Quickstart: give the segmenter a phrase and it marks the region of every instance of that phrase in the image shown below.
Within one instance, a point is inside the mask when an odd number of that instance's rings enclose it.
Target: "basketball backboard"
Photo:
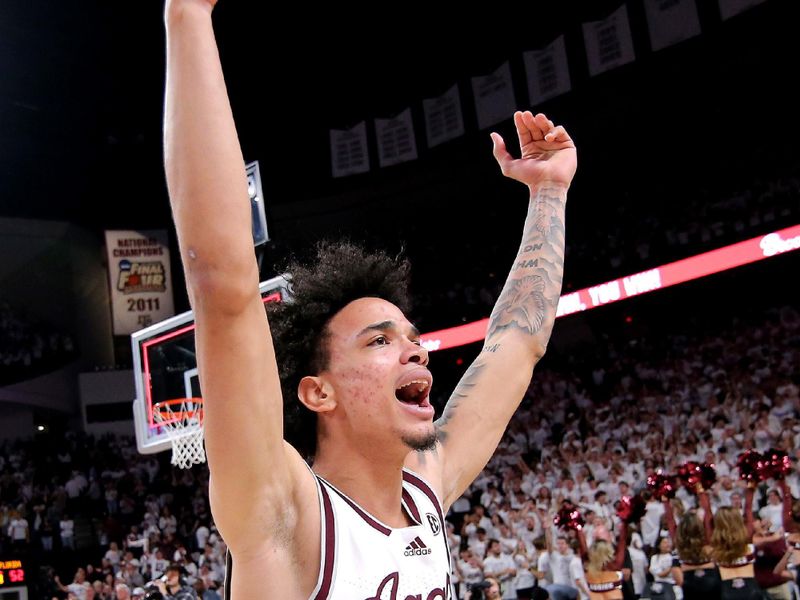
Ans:
[[[171,400],[202,398],[199,382],[195,353],[194,316],[192,310],[152,325],[131,335],[136,396],[133,403],[134,423],[139,453],[154,453],[171,449],[171,441],[164,427],[155,422],[153,405]],[[260,283],[261,296],[264,303],[285,301],[290,298],[289,284],[290,276],[284,275]]]

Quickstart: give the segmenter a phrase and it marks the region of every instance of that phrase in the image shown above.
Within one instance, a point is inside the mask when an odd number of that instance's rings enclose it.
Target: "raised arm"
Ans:
[[[794,519],[792,511],[793,503],[793,497],[791,493],[791,490],[785,479],[781,479],[777,482],[781,489],[782,496],[783,518],[783,527],[786,532],[793,533],[796,531],[797,525]]]
[[[493,133],[494,153],[504,175],[526,184],[530,192],[529,207],[520,246],[503,289],[492,312],[483,349],[468,369],[453,393],[437,425],[439,433],[442,486],[445,506],[449,506],[479,473],[493,453],[529,385],[533,368],[545,352],[555,318],[561,288],[564,256],[564,216],[567,190],[575,172],[577,162],[574,144],[562,126],[556,127],[544,115],[516,112],[514,117],[523,157],[516,160],[507,152],[503,138]]]
[[[577,530],[577,536],[579,543],[579,549],[581,558],[585,561],[588,560],[589,551],[586,538],[582,528]]]
[[[292,515],[290,459],[282,441],[282,399],[270,332],[258,289],[258,270],[252,244],[250,208],[243,161],[216,45],[211,16],[215,0],[168,0],[165,13],[167,40],[167,73],[164,130],[166,177],[191,304],[195,314],[198,364],[205,406],[205,443],[211,476],[210,497],[215,521],[229,546],[240,557],[257,544],[267,542],[273,532],[283,531]],[[256,515],[267,526],[256,528],[244,515]]]
[[[625,553],[627,545],[628,524],[623,520],[620,524],[618,537],[613,561],[607,568],[611,570],[622,570],[625,562]]]
[[[707,492],[700,492],[698,495],[698,500],[700,505],[703,509],[704,515],[703,522],[705,534],[705,544],[710,545],[713,532],[713,514],[709,496]]]
[[[755,488],[749,485],[746,489],[745,496],[744,517],[745,525],[747,530],[748,536],[751,540],[754,533],[754,526],[753,503]]]
[[[662,498],[662,504],[664,507],[665,512],[664,514],[664,518],[666,522],[668,531],[670,535],[673,545],[675,545],[677,541],[676,537],[676,526],[673,512],[671,503],[668,498]]]

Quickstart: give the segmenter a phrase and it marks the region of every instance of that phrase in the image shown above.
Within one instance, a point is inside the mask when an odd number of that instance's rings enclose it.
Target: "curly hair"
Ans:
[[[689,511],[681,519],[677,530],[676,541],[677,552],[681,560],[693,564],[701,564],[711,561],[705,548],[705,532],[703,523],[694,511]]]
[[[711,542],[714,558],[717,562],[722,564],[731,563],[747,553],[747,546],[750,539],[742,517],[738,510],[731,507],[723,506],[718,509],[714,515],[713,521],[714,527]]]
[[[290,263],[286,269],[291,275],[292,302],[268,304],[268,311],[284,401],[284,438],[307,459],[312,457],[316,449],[316,414],[305,407],[297,397],[299,383],[303,377],[316,374],[328,368],[329,323],[338,312],[354,300],[366,297],[380,298],[392,303],[405,313],[410,309],[410,297],[408,288],[410,265],[403,256],[392,257],[383,252],[369,253],[352,242],[319,242],[311,264]]]

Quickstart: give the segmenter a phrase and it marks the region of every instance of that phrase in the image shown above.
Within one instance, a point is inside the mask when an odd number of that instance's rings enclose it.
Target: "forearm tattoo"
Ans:
[[[563,274],[565,234],[564,223],[565,199],[566,191],[562,188],[543,187],[531,199],[521,245],[505,285],[492,312],[484,346],[481,353],[468,369],[451,396],[437,425],[439,440],[443,443],[447,436],[447,425],[454,415],[461,401],[470,395],[477,384],[490,354],[496,354],[503,346],[493,339],[498,332],[511,329],[517,329],[531,336],[533,342],[545,348],[554,322],[562,284]]]
[[[538,336],[540,343],[546,344],[555,319],[555,314],[560,294],[563,276],[565,231],[564,220],[565,189],[544,187],[538,190],[531,200],[522,242],[517,256],[505,285],[492,312],[486,338],[490,343],[494,334],[507,329],[516,329],[528,334]]]

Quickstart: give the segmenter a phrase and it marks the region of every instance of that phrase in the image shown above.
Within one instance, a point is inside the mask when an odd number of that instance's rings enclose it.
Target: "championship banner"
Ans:
[[[174,311],[167,230],[145,231],[105,231],[114,335],[127,335],[173,315]]]
[[[634,61],[635,57],[631,32],[626,7],[624,4],[606,18],[599,21],[584,23],[583,28],[584,37],[590,74],[594,76],[604,72]]]
[[[464,125],[459,94],[458,85],[454,84],[449,90],[440,96],[423,100],[428,147],[431,148],[464,134]]]
[[[417,155],[416,141],[410,107],[393,118],[389,119],[375,118],[375,129],[377,141],[380,167],[385,167],[416,159]]]
[[[362,122],[347,130],[330,130],[330,137],[332,168],[332,173],[335,178],[367,172],[370,170],[366,128],[366,122]]]
[[[479,129],[483,130],[510,118],[517,106],[513,88],[510,66],[508,62],[504,62],[501,66],[489,75],[472,77],[472,84]]]
[[[526,70],[530,105],[535,106],[549,99],[567,92],[571,90],[571,82],[568,67],[564,36],[560,35],[551,44],[539,50],[526,51],[523,56]]]
[[[701,30],[695,0],[645,0],[645,7],[652,49],[656,51],[675,44],[700,34]]]

